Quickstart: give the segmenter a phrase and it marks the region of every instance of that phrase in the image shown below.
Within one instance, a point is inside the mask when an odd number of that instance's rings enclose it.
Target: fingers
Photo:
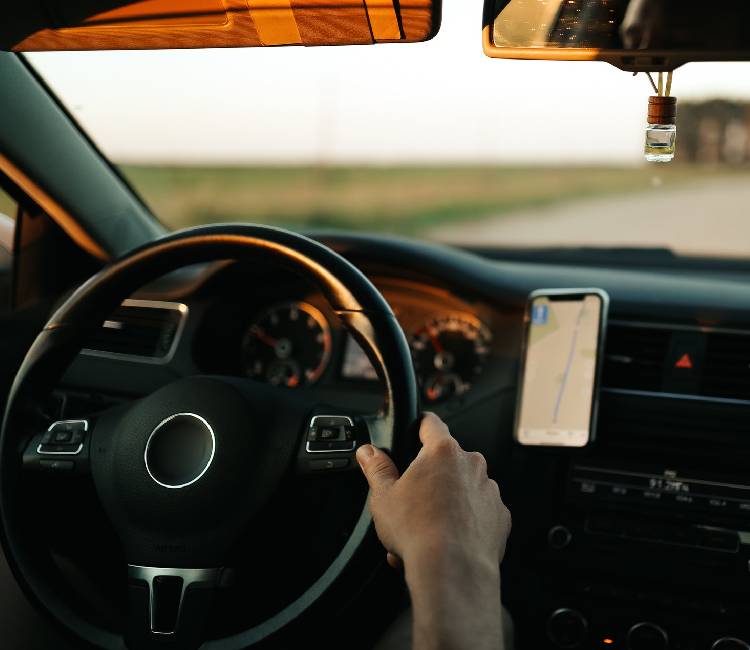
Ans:
[[[421,424],[419,433],[421,442],[425,447],[434,445],[438,443],[454,440],[451,435],[445,423],[436,415],[430,412],[426,412],[423,417]]]
[[[386,453],[372,445],[364,445],[357,450],[356,457],[359,464],[363,472],[374,495],[381,493],[389,489],[399,477],[398,471],[395,465],[391,459]]]

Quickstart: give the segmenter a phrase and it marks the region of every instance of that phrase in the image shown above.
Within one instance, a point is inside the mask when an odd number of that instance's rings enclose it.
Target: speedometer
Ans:
[[[424,399],[430,403],[436,403],[467,392],[471,387],[477,375],[481,373],[486,359],[489,354],[492,336],[488,329],[475,318],[468,316],[452,316],[431,321],[415,332],[411,339],[411,347],[416,371],[419,377]]]
[[[275,305],[264,312],[251,324],[244,336],[242,347],[243,366],[247,376],[276,385],[292,388],[315,383],[326,369],[331,353],[331,334],[330,325],[320,310],[306,302],[290,302]]]

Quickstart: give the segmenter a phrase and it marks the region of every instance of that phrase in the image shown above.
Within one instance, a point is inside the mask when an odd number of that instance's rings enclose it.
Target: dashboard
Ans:
[[[503,598],[516,622],[517,648],[741,650],[750,639],[750,610],[746,599],[750,551],[750,323],[750,285],[743,274],[616,268],[495,259],[425,243],[366,236],[319,236],[364,271],[390,302],[410,344],[424,406],[445,418],[464,449],[482,451],[513,515],[514,526],[503,570]],[[322,403],[366,414],[382,401],[382,388],[366,357],[338,322],[319,292],[281,268],[227,262],[189,268],[141,290],[130,307],[171,305],[169,328],[154,336],[150,360],[138,359],[116,347],[119,325],[74,362],[62,383],[70,399],[107,400],[137,397],[185,374],[229,374],[316,393]],[[593,287],[608,291],[611,301],[595,443],[583,449],[524,448],[512,442],[526,297],[537,288]],[[137,328],[148,329],[149,316],[132,311],[113,316],[115,323],[137,315]]]
[[[320,293],[314,289],[301,289],[293,279],[286,283],[279,278],[271,296],[260,292],[238,312],[233,298],[215,302],[208,307],[195,346],[198,364],[204,371],[243,376],[289,389],[340,386],[377,390],[379,379],[372,365],[358,343],[344,330]],[[374,281],[389,302],[409,342],[424,404],[429,407],[468,400],[489,386],[496,363],[503,353],[502,346],[496,344],[493,330],[500,325],[498,315],[486,304],[461,299],[448,290],[422,283],[375,276]],[[243,282],[243,269],[226,270],[222,282]],[[218,355],[216,341],[222,341]]]

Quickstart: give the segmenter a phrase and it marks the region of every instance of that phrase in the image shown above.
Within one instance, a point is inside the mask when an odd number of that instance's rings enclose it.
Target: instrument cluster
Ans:
[[[351,381],[377,381],[376,372],[362,349],[339,325],[334,315],[327,313],[324,307],[307,300],[281,301],[265,308],[252,318],[243,334],[241,348],[241,367],[246,376],[275,385],[295,388],[313,385],[328,375]],[[493,338],[491,331],[475,314],[466,310],[436,309],[434,305],[417,305],[390,300],[408,339],[424,404],[437,404],[467,393],[484,369],[491,351]]]

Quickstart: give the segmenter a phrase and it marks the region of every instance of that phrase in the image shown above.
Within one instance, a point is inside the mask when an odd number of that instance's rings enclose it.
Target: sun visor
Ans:
[[[123,0],[18,0],[0,23],[0,49],[17,51],[214,48],[295,45],[334,45],[429,41],[439,30],[441,0],[140,0],[135,2]]]

